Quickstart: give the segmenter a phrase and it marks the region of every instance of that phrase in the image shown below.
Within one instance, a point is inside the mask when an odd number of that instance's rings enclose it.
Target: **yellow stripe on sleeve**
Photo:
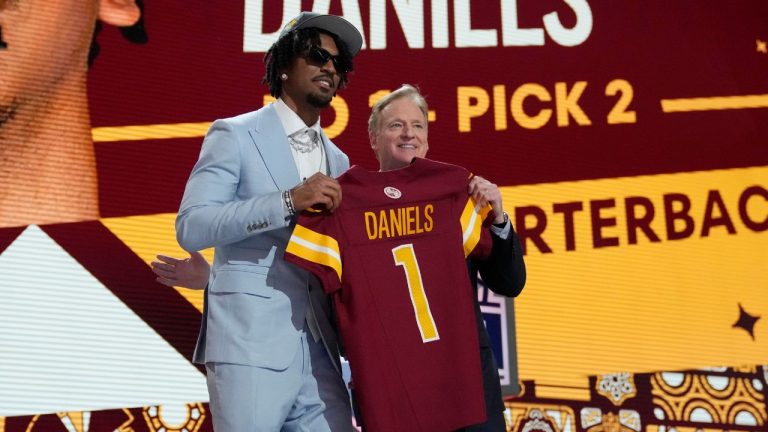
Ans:
[[[461,219],[461,225],[463,233],[463,244],[465,257],[469,255],[474,249],[480,239],[481,235],[482,224],[491,209],[490,204],[480,208],[470,196],[462,212]]]
[[[338,242],[331,237],[314,231],[297,224],[287,246],[286,251],[308,261],[327,266],[333,269],[341,282],[342,274],[342,266]]]

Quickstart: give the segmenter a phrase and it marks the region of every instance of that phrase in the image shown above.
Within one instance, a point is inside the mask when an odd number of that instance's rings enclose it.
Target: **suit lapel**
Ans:
[[[258,117],[256,127],[248,131],[272,179],[279,190],[287,190],[299,184],[299,175],[292,155],[289,146],[285,132],[273,106],[269,105],[262,110],[262,115]]]
[[[327,137],[323,131],[320,136],[323,144],[328,163],[329,175],[334,178],[338,177],[341,173],[339,171],[338,155],[332,148]]]

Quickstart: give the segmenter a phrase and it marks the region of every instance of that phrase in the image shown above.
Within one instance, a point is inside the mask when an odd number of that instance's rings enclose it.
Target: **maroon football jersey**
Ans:
[[[491,242],[488,232],[481,225],[491,207],[479,208],[468,194],[469,171],[460,167],[424,159],[417,159],[406,168],[387,172],[369,172],[357,166],[351,168],[339,178],[343,193],[342,205],[333,213],[302,213],[286,249],[286,259],[309,270],[319,278],[326,292],[332,295],[336,309],[339,330],[351,368],[353,383],[367,431],[447,431],[484,421],[485,411],[477,335],[472,296],[465,260],[469,254],[484,256],[490,252]]]

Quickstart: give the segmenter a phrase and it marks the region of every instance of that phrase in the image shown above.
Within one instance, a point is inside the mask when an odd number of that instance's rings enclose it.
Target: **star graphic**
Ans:
[[[757,52],[765,53],[768,54],[768,41],[757,39],[756,42],[757,48]]]
[[[751,315],[745,311],[741,304],[739,302],[739,318],[733,326],[735,328],[741,328],[748,332],[754,341],[754,326],[756,322],[760,319],[760,316],[755,316]]]

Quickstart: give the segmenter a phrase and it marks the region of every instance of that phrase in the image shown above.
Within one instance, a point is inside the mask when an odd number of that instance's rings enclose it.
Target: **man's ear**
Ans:
[[[104,22],[119,27],[127,27],[137,23],[142,13],[136,4],[135,0],[99,0],[99,19]]]
[[[377,160],[379,159],[378,156],[378,146],[376,140],[376,136],[373,132],[369,132],[369,139],[371,147]]]

